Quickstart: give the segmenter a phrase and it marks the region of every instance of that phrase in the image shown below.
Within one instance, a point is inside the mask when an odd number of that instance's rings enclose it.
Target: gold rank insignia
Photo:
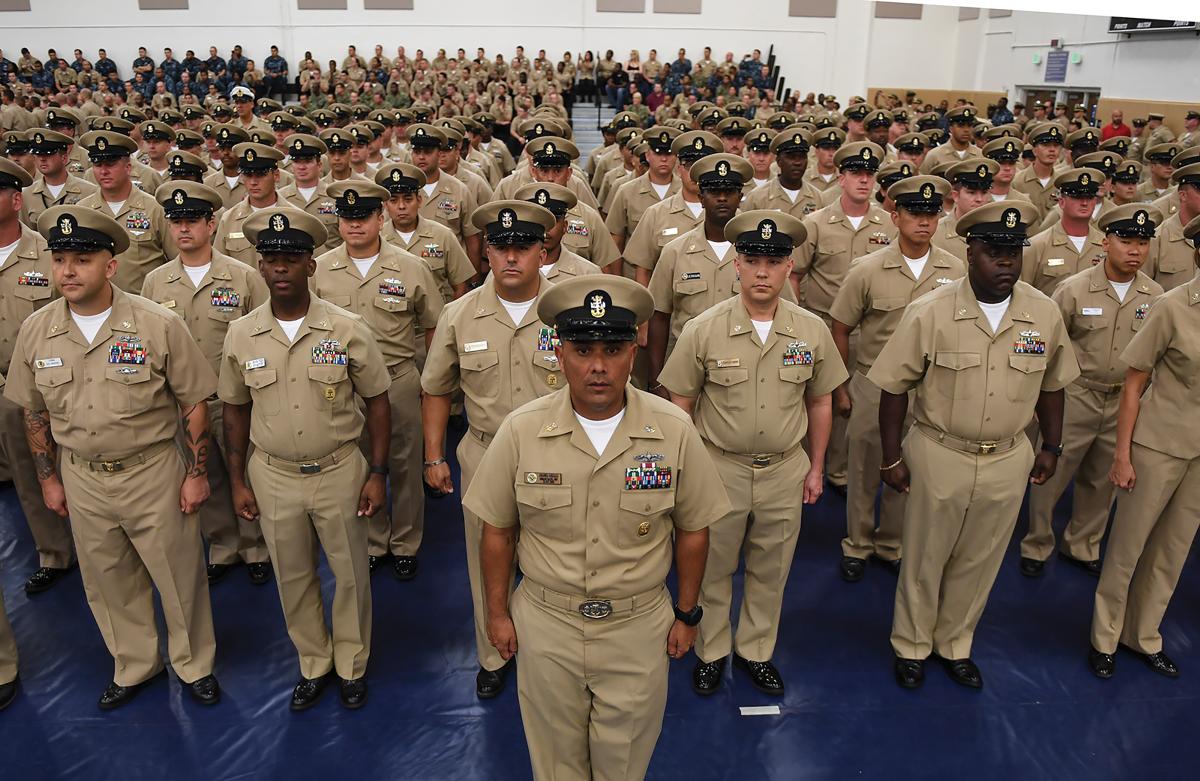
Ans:
[[[987,176],[988,172],[988,167],[985,165],[981,165],[977,168],[976,172],[978,177],[983,178]]]
[[[547,142],[543,148],[543,153],[546,155],[552,155],[556,153],[556,149],[553,143]]]
[[[592,317],[598,319],[604,317],[606,313],[606,304],[604,296],[598,292],[590,296],[590,313]]]
[[[649,534],[651,528],[651,524],[647,521],[640,522],[638,529],[638,536],[640,537],[645,536]]]
[[[97,149],[101,151],[105,150],[107,146],[107,141],[103,138],[98,138],[96,144]]]
[[[336,396],[336,388],[331,386],[327,386],[324,390],[324,396],[327,400],[331,401],[335,400]]]
[[[515,220],[515,213],[510,209],[503,209],[500,214],[500,221],[502,226],[507,229],[512,228]]]
[[[864,147],[861,153],[862,159],[866,160],[870,160],[872,156],[871,148],[867,147]]]
[[[1138,225],[1144,225],[1146,221],[1147,217],[1147,212],[1139,210],[1135,216],[1135,220]]]
[[[394,169],[391,174],[391,179],[395,182],[399,182],[402,177],[402,172],[398,169]]]
[[[900,172],[903,176],[907,177],[911,175],[912,170],[908,163],[903,163],[900,167]]]
[[[351,189],[346,190],[344,197],[348,205],[354,205],[357,200],[357,194],[355,190]]]
[[[703,150],[704,146],[704,142],[702,138],[697,137],[693,144],[694,149],[698,150]]]
[[[538,190],[535,197],[536,202],[540,205],[545,206],[548,200],[548,194],[546,190]]]
[[[1005,151],[1008,153],[1012,153],[1016,151],[1015,144],[1010,141],[1005,143]]]
[[[1016,228],[1019,218],[1019,211],[1015,209],[1008,209],[1004,214],[1004,222],[1005,226],[1011,229]]]
[[[72,235],[75,224],[75,219],[70,215],[66,215],[59,221],[59,228],[62,235]]]
[[[1112,168],[1113,163],[1112,156],[1105,156],[1103,160],[1103,164],[1106,169]]]
[[[182,157],[178,155],[173,157],[171,164],[174,167],[180,167],[182,164]]]
[[[772,238],[775,227],[775,224],[770,220],[764,220],[759,224],[760,236],[764,241],[768,241]]]
[[[933,195],[933,186],[927,182],[921,189],[921,197],[926,200],[930,200]]]
[[[183,205],[185,201],[185,194],[183,190],[176,190],[173,195],[173,199],[175,204],[179,205]]]
[[[331,135],[331,143],[338,144],[340,143],[340,135],[336,133]],[[424,131],[422,129],[418,129],[417,135],[424,135]]]
[[[247,162],[253,162],[256,158],[256,152],[252,149],[247,149],[245,153],[244,158]]]
[[[1091,179],[1090,175],[1086,173],[1082,173],[1079,177],[1078,181],[1080,185],[1085,186],[1090,184]]]
[[[40,133],[35,133],[34,138],[34,142],[40,146],[44,141],[44,135]],[[50,117],[51,120],[54,117]]]
[[[288,226],[288,221],[285,215],[277,214],[271,218],[271,227],[274,232],[283,232]]]
[[[300,139],[296,139],[293,144],[293,149],[300,152],[303,148],[303,141]]]
[[[724,161],[720,161],[716,168],[716,172],[719,176],[724,177],[728,175],[729,171],[729,165]]]
[[[558,378],[556,374],[551,373],[546,375],[546,384],[550,387],[557,387],[558,383]]]

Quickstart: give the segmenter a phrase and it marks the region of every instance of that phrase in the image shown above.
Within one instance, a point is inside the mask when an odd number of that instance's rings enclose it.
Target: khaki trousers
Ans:
[[[17,678],[18,670],[18,654],[13,631],[6,614],[2,592],[0,592],[0,685],[10,683]]]
[[[1182,571],[1200,522],[1200,459],[1179,459],[1136,443],[1132,445],[1131,458],[1137,477],[1134,489],[1120,498],[1110,534],[1096,595],[1091,631],[1093,648],[1104,653],[1114,653],[1118,642],[1144,654],[1162,652],[1163,645],[1159,627]]]
[[[666,588],[630,611],[595,620],[545,601],[543,589],[525,579],[511,599],[511,611],[518,638],[518,698],[535,781],[637,781],[644,778],[660,733],[667,699],[669,658],[666,652],[666,640],[675,617]]]
[[[69,568],[76,559],[69,521],[60,517],[46,507],[25,433],[22,408],[0,395],[0,450],[9,467],[9,474],[39,555],[39,566],[61,569]]]
[[[905,439],[903,452],[912,477],[902,536],[905,554],[896,594],[891,644],[898,657],[923,660],[933,652],[946,659],[969,658],[974,630],[981,616],[1017,519],[1035,454],[1022,436],[1016,446],[1002,453],[979,455],[963,453],[936,442],[914,425]]]
[[[391,426],[389,462],[390,509],[377,513],[369,522],[368,551],[370,555],[383,556],[389,553],[402,556],[414,556],[418,553],[423,537],[425,498],[423,490],[423,439],[420,403],[420,376],[414,364],[408,364],[394,377],[388,391],[388,397],[391,410]],[[365,456],[370,457],[370,441],[364,428],[364,436],[360,443]]]
[[[826,450],[825,471],[826,478],[830,484],[838,486],[847,486],[848,476],[849,420],[834,413],[830,437]],[[847,365],[848,370],[856,374],[855,370],[859,333],[857,329],[850,334]],[[832,328],[832,318],[828,313],[815,310],[808,310],[822,318],[828,328]],[[804,446],[806,450],[810,450],[806,437]]]
[[[308,680],[326,675],[332,668],[341,679],[356,679],[365,675],[371,640],[371,595],[367,548],[367,519],[357,517],[358,499],[369,468],[354,442],[335,451],[342,460],[314,474],[301,474],[258,449],[251,455],[247,469],[257,500],[264,535],[275,575],[288,633],[298,653],[301,675]],[[326,624],[317,569],[320,549],[324,551],[335,581],[332,615],[332,638]]]
[[[881,485],[882,446],[878,420],[881,390],[856,370],[851,378],[849,389],[853,407],[848,423],[847,509],[847,535],[842,542],[843,556],[864,559],[872,555],[890,561],[902,558],[901,535],[907,496],[884,486],[880,499],[879,526],[876,530],[875,513],[876,497]],[[904,432],[911,426],[911,416],[905,420]]]
[[[467,569],[472,598],[475,639],[479,663],[484,670],[495,671],[503,667],[506,663],[489,641],[487,635],[487,616],[485,594],[481,564],[481,541],[483,520],[463,507]],[[475,430],[471,429],[464,434],[456,451],[461,473],[460,497],[465,494],[488,447],[480,439]],[[508,586],[511,593],[516,573]]]
[[[1070,521],[1063,535],[1062,550],[1074,558],[1087,561],[1100,559],[1100,544],[1105,532],[1116,490],[1108,478],[1115,450],[1117,417],[1120,391],[1108,393],[1086,389],[1073,384],[1067,387],[1062,438],[1063,452],[1054,475],[1044,484],[1031,486],[1029,506],[1029,529],[1021,544],[1021,556],[1043,561],[1052,554],[1055,542],[1052,521],[1053,509],[1068,486],[1074,478],[1073,508]]]
[[[182,515],[179,505],[179,489],[185,476],[181,458],[173,442],[169,442],[146,461],[115,472],[97,471],[67,451],[62,454],[60,470],[68,504],[73,514],[72,528],[87,600],[115,665],[112,681],[122,686],[139,685],[162,670],[152,586],[158,589],[168,633],[168,651],[171,665],[181,680],[189,684],[213,672],[215,641],[200,532],[196,514]]]
[[[709,527],[709,550],[699,597],[704,610],[695,645],[697,658],[709,663],[728,656],[732,649],[750,661],[770,661],[775,648],[784,593],[801,525],[802,495],[801,487],[811,464],[802,448],[784,460],[757,469],[709,444],[708,449],[719,469],[732,506],[731,511]],[[744,590],[735,636],[730,624],[734,574],[743,555],[745,559]]]
[[[232,565],[240,560],[248,563],[265,563],[269,557],[260,524],[237,517],[234,511],[227,468],[224,458],[223,403],[218,400],[209,400],[208,405],[211,437],[213,441],[207,461],[211,496],[201,507],[199,513],[200,527],[208,542],[208,563],[213,564]]]

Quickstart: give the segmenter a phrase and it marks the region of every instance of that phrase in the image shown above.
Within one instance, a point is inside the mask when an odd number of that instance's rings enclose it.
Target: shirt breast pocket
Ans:
[[[239,258],[252,257],[254,252],[252,243],[243,235],[230,235],[226,237],[224,244],[226,254]]]
[[[620,510],[617,539],[619,547],[626,548],[648,547],[660,541],[671,533],[673,525],[669,516],[675,506],[674,489],[642,489],[623,491],[619,501]]]
[[[208,318],[218,322],[227,324],[241,317],[242,313],[240,309],[225,307],[210,306],[208,312]]]
[[[848,251],[848,247],[838,242],[828,240],[818,243],[816,253],[816,263],[831,262]]]
[[[793,407],[803,399],[807,384],[811,380],[813,373],[813,365],[786,366],[779,369],[779,377],[781,381],[780,394],[780,403],[782,407],[788,408]]]
[[[346,310],[351,311],[352,303],[352,296],[348,295],[329,295],[327,296],[322,296],[322,298],[332,304]]]
[[[107,394],[110,408],[119,415],[134,415],[144,412],[153,405],[157,385],[150,382],[153,374],[147,365],[109,365],[105,371]]]
[[[718,368],[708,370],[706,387],[705,391],[716,407],[731,411],[741,410],[747,408],[750,402],[751,389],[748,370],[739,368]]]
[[[461,383],[465,391],[480,399],[490,399],[498,396],[500,381],[500,371],[497,367],[499,362],[498,352],[492,351],[482,351],[464,354],[460,354],[459,359],[461,374]]]
[[[871,304],[871,311],[882,313],[887,313],[902,309],[906,306],[907,299],[899,297],[887,298],[872,299]]]
[[[274,387],[277,380],[277,370],[272,368],[250,370],[244,374],[243,381],[250,390],[254,411],[266,415],[278,415],[280,408],[279,387]]]
[[[382,322],[384,332],[393,335],[400,334],[412,319],[411,303],[406,299],[389,296],[376,296],[373,301],[375,312],[380,317],[374,318]]]
[[[570,485],[532,485],[519,483],[515,487],[521,526],[538,535],[564,542],[570,542],[573,536],[572,519],[572,489]]]
[[[702,313],[707,309],[707,295],[703,295],[709,290],[709,281],[702,279],[690,279],[688,280],[677,280],[674,284],[673,289],[677,303],[678,312],[689,317],[693,317]]]
[[[314,407],[320,411],[332,412],[352,399],[353,393],[349,383],[348,366],[342,365],[311,365],[307,370],[310,381],[316,386],[314,389],[318,400]]]
[[[1073,273],[1073,265],[1066,261],[1066,259],[1055,258],[1047,261],[1041,264],[1040,272],[1042,276],[1056,278],[1065,276]]]
[[[68,412],[70,394],[72,389],[73,369],[69,366],[36,370],[34,380],[48,411],[54,415],[62,415]]]
[[[1047,357],[1043,355],[1024,355],[1010,354],[1009,358],[1008,387],[1008,396],[1011,401],[1027,401],[1039,394],[1043,377],[1047,366]]]
[[[984,384],[978,381],[978,368],[983,364],[980,353],[939,351],[935,355],[934,366],[931,381],[934,391],[944,397],[954,399],[965,399],[974,392],[981,392]]]
[[[21,285],[16,285],[11,288],[12,297],[32,303],[34,309],[38,308],[50,299],[52,295],[52,291],[49,285],[43,286]]]

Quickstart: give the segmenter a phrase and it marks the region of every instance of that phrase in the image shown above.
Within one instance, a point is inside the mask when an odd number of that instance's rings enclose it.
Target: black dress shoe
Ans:
[[[207,576],[209,584],[213,585],[225,578],[232,569],[234,565],[230,564],[209,564],[207,567]]]
[[[1089,667],[1096,676],[1102,679],[1108,679],[1114,676],[1115,670],[1115,659],[1112,654],[1104,653],[1092,648],[1089,649],[1088,658]]]
[[[907,659],[895,656],[894,665],[894,672],[897,683],[902,687],[908,689],[917,689],[924,683],[924,661],[917,659]]]
[[[387,555],[369,555],[368,559],[369,571],[372,575],[383,562]]]
[[[71,567],[61,568],[41,567],[28,578],[24,586],[26,594],[31,595],[44,592],[51,588],[56,582],[68,574],[75,565]]]
[[[250,581],[253,585],[260,586],[265,584],[270,580],[272,572],[272,568],[269,562],[257,562],[247,564],[247,568]]]
[[[981,673],[977,666],[968,658],[953,660],[939,657],[943,665],[946,669],[951,679],[958,684],[975,689],[982,689],[983,681]]]
[[[828,481],[827,482],[829,489],[843,499],[847,498],[847,486],[844,484],[839,484]]]
[[[1032,578],[1043,576],[1045,561],[1022,556],[1020,559],[1020,570],[1022,575]]]
[[[511,665],[511,661],[497,670],[489,671],[481,667],[476,677],[476,694],[479,699],[491,699],[500,695],[505,688],[508,671]]]
[[[4,710],[15,698],[17,687],[17,678],[12,681],[4,684],[0,684],[0,711]]]
[[[395,556],[393,563],[393,569],[396,579],[400,581],[409,581],[414,579],[418,572],[418,559],[414,556]]]
[[[1095,577],[1099,577],[1101,573],[1101,560],[1086,560],[1078,559],[1064,552],[1059,551],[1058,556],[1065,561],[1074,565],[1082,569],[1089,574]]]
[[[894,575],[899,576],[901,565],[901,559],[886,559],[873,554],[873,558],[881,565],[888,570]]]
[[[110,683],[102,694],[98,702],[99,709],[105,711],[113,710],[126,704],[133,699],[142,688],[161,675],[165,673],[164,669],[142,683],[129,686],[120,686],[114,682]]]
[[[754,687],[764,694],[781,697],[784,693],[784,683],[778,671],[770,661],[758,662],[747,660],[739,655],[733,654],[734,666],[748,672]]]
[[[1144,654],[1126,646],[1129,651],[1139,657],[1150,669],[1159,674],[1169,678],[1178,678],[1180,674],[1178,669],[1174,662],[1163,652],[1159,652],[1151,654]]]
[[[220,699],[220,690],[218,682],[214,675],[209,674],[188,685],[189,690],[193,700],[202,705],[214,705],[218,703]]]
[[[723,657],[711,662],[705,662],[698,660],[693,670],[692,677],[692,688],[699,695],[711,695],[716,691],[720,684],[728,657]]]
[[[361,677],[356,679],[345,679],[341,681],[340,688],[340,697],[342,705],[348,709],[360,709],[366,702],[368,689],[365,677]]]
[[[847,556],[843,556],[841,560],[840,569],[842,579],[847,582],[858,582],[863,578],[865,571],[865,560]]]
[[[314,706],[319,700],[327,684],[329,676],[328,674],[314,679],[301,678],[294,688],[290,706],[290,710],[298,712],[306,710]]]

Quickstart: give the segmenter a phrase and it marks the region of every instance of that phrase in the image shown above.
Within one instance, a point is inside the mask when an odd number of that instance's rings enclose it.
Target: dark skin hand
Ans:
[[[879,421],[883,460],[881,467],[894,464],[891,468],[881,471],[881,480],[891,488],[900,493],[908,493],[910,489],[910,473],[902,458],[902,450],[901,446],[903,422],[908,410],[908,394],[894,394],[881,390],[880,400]]]
[[[1061,389],[1056,391],[1041,391],[1036,407],[1036,413],[1043,442],[1058,445],[1062,439],[1062,427],[1065,399],[1065,391]],[[1030,477],[1030,482],[1036,485],[1044,484],[1056,471],[1058,455],[1039,448]]]

